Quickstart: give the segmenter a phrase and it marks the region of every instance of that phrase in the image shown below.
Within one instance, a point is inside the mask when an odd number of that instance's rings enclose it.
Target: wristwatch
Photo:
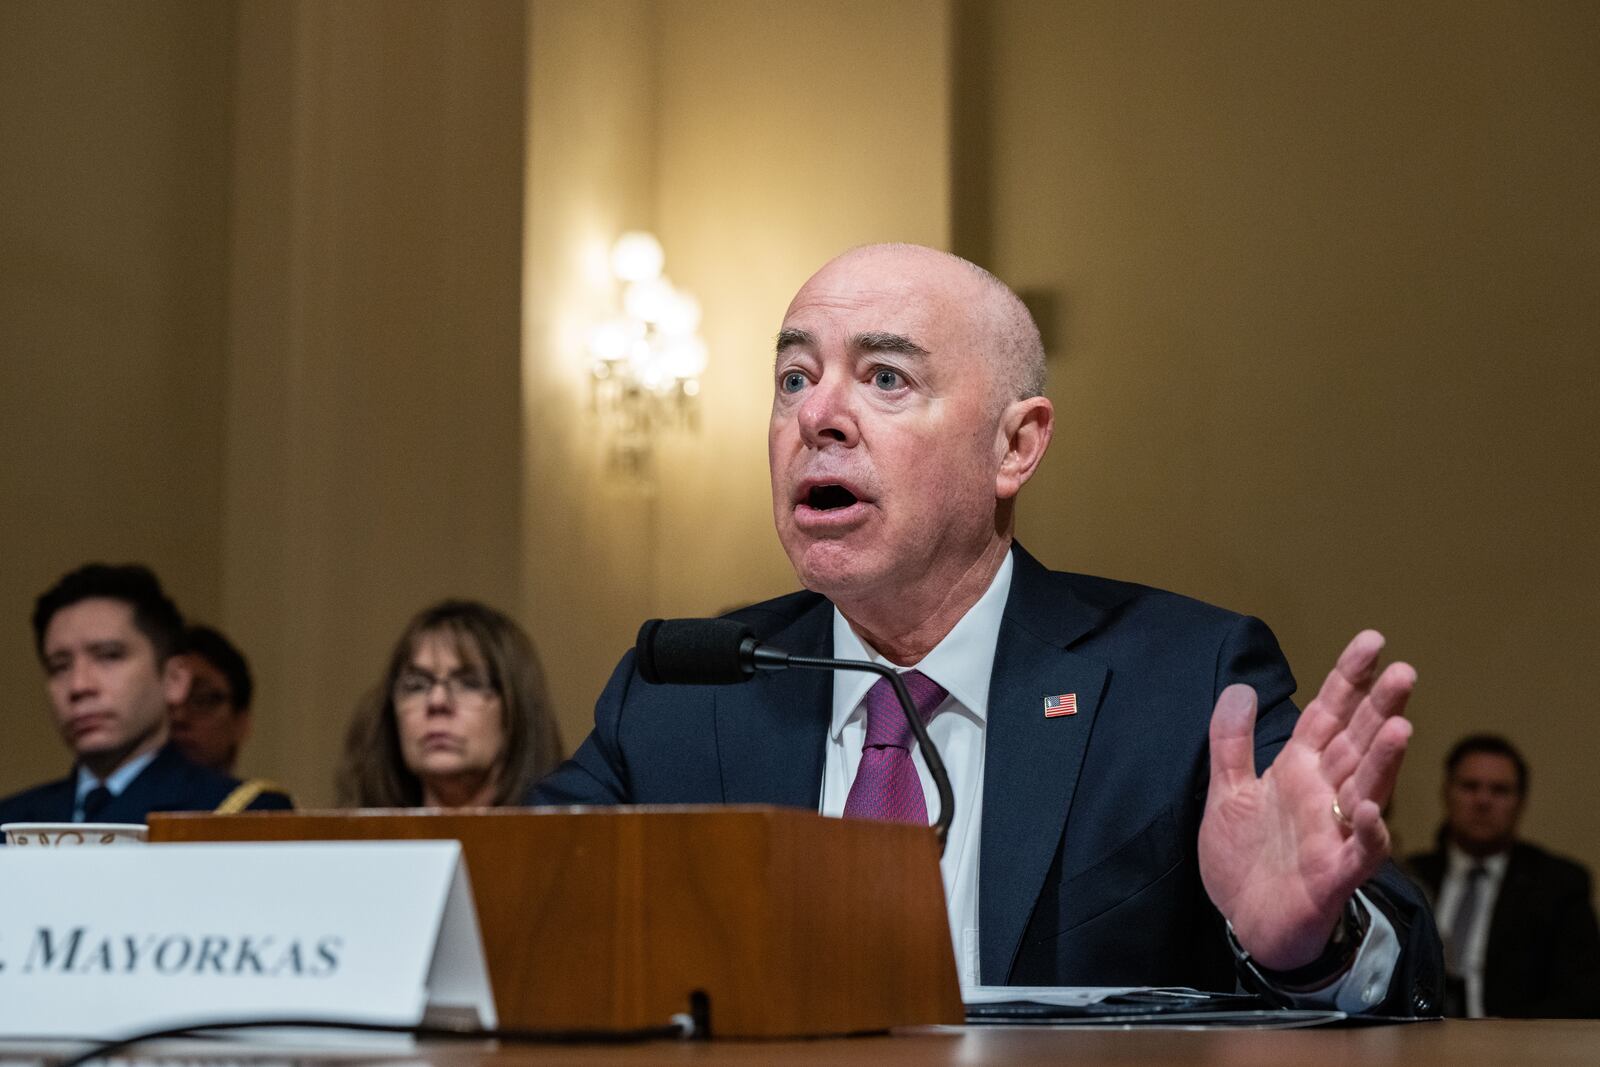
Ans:
[[[1231,923],[1227,924],[1228,939],[1240,967],[1244,984],[1254,992],[1278,1002],[1287,1002],[1287,995],[1309,993],[1326,988],[1350,971],[1365,938],[1370,921],[1369,912],[1352,897],[1346,903],[1329,941],[1321,954],[1306,964],[1291,970],[1279,971],[1260,966],[1241,946],[1234,934]]]

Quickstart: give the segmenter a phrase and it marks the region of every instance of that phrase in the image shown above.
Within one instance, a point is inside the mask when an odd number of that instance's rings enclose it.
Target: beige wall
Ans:
[[[0,275],[0,635],[0,675],[17,695],[0,761],[0,789],[57,768],[24,622],[31,597],[60,571],[90,556],[151,560],[190,609],[236,631],[263,675],[263,722],[249,764],[322,802],[342,719],[407,613],[443,592],[482,596],[519,614],[545,651],[569,745],[578,741],[594,693],[643,616],[707,612],[792,585],[769,528],[762,449],[772,336],[789,294],[823,258],[850,244],[889,237],[952,245],[981,259],[1047,307],[1061,432],[1021,515],[1023,538],[1050,563],[1163,584],[1264,616],[1312,686],[1350,630],[1378,623],[1424,675],[1396,827],[1415,845],[1432,830],[1437,759],[1463,729],[1500,728],[1524,742],[1537,767],[1531,832],[1600,863],[1587,762],[1598,732],[1585,712],[1587,653],[1600,631],[1593,539],[1597,462],[1587,425],[1600,391],[1594,198],[1597,16],[1587,5],[1342,5],[615,0],[586,3],[167,3],[9,3],[0,14]],[[702,298],[712,353],[698,435],[664,439],[653,478],[608,475],[586,402],[582,329],[611,297],[594,264],[616,232],[637,225],[662,235],[672,276]]]
[[[260,1],[240,5],[239,105],[235,136],[224,565],[224,624],[249,652],[261,677],[261,713],[248,755],[250,768],[280,780],[305,804],[330,802],[330,773],[346,718],[362,691],[376,682],[388,650],[411,614],[446,595],[476,597],[515,613],[520,599],[521,412],[518,401],[525,21],[517,4]]]
[[[1011,283],[1047,292],[1061,313],[1052,348],[1052,392],[1060,417],[1055,447],[1021,514],[1021,536],[1052,564],[1161,584],[1262,616],[1277,629],[1309,699],[1348,634],[1374,624],[1422,674],[1413,708],[1417,731],[1393,821],[1408,847],[1427,844],[1438,816],[1438,766],[1450,741],[1467,730],[1501,730],[1526,747],[1536,772],[1527,830],[1555,846],[1600,864],[1592,769],[1600,728],[1588,710],[1590,657],[1600,633],[1600,563],[1593,549],[1600,467],[1592,425],[1600,400],[1600,270],[1594,177],[1600,168],[1594,40],[1600,39],[1600,10],[1588,5],[998,4],[982,7],[987,50],[971,64],[990,80],[964,119],[993,149],[966,180],[989,194],[958,228]]]
[[[584,736],[594,698],[638,622],[649,615],[654,600],[649,583],[655,501],[653,486],[607,476],[606,449],[592,434],[583,339],[590,321],[613,312],[607,259],[610,243],[624,230],[655,227],[653,188],[657,148],[652,14],[649,0],[607,0],[586,5],[552,0],[531,5],[523,287],[524,530],[524,595],[531,634],[549,668],[552,696],[569,750]]]
[[[0,673],[15,694],[0,760],[0,790],[56,773],[68,762],[49,730],[25,621],[32,597],[59,573],[91,557],[153,564],[186,611],[234,634],[259,674],[258,723],[244,769],[278,778],[306,802],[324,802],[343,720],[407,617],[432,597],[471,594],[515,611],[520,605],[521,410],[518,402],[525,21],[518,4],[167,2],[146,4],[15,4],[0,10],[0,135],[8,162],[0,174],[0,410],[3,633]]]
[[[947,31],[944,3],[923,0],[863,5],[847,2],[794,4],[777,0],[619,0],[581,5],[555,1],[533,4],[524,373],[527,437],[525,553],[530,621],[551,673],[569,747],[587,731],[596,694],[646,617],[709,614],[793,588],[793,575],[772,534],[764,459],[773,339],[789,296],[822,259],[851,244],[891,238],[946,244],[948,232]],[[584,326],[611,306],[602,258],[616,234],[635,226],[654,229],[665,244],[667,273],[705,305],[703,332],[711,351],[696,434],[665,434],[650,476],[638,479],[608,471],[596,421],[586,413]],[[890,47],[913,74],[890,93],[880,91],[876,59]],[[800,76],[797,69],[826,55],[828,78]]]
[[[223,384],[233,23],[227,7],[199,0],[191,3],[94,5],[23,2],[0,5],[0,457],[0,682],[7,692],[4,742],[0,744],[0,793],[64,772],[70,761],[50,728],[28,620],[34,597],[62,573],[90,559],[147,561],[158,569],[174,594],[198,613],[213,614],[220,602]]]
[[[245,769],[278,778],[306,802],[323,803],[343,720],[408,614],[445,593],[483,597],[518,614],[544,651],[569,745],[585,731],[594,695],[644,616],[707,611],[788,588],[792,579],[770,532],[762,456],[772,337],[788,295],[821,258],[851,243],[886,238],[947,242],[947,24],[942,0],[883,3],[657,3],[650,0],[465,4],[247,1],[206,7],[211,36],[186,41],[198,71],[133,131],[109,99],[62,117],[51,101],[73,78],[23,63],[14,120],[30,134],[27,180],[70,212],[127,196],[129,155],[167,197],[121,268],[130,287],[170,273],[175,288],[210,295],[174,311],[167,331],[209,332],[208,343],[175,350],[151,340],[143,357],[188,392],[134,392],[139,419],[116,431],[99,425],[77,453],[51,457],[35,474],[9,465],[6,474],[41,486],[94,475],[97,448],[137,467],[84,497],[109,515],[96,542],[65,504],[18,514],[13,539],[46,560],[13,582],[12,614],[53,574],[95,551],[152,561],[188,608],[235,634],[259,674],[258,724]],[[588,412],[582,329],[613,298],[593,269],[614,236],[627,227],[655,228],[666,239],[672,275],[702,298],[713,356],[697,436],[665,440],[651,478],[615,477]],[[100,23],[94,4],[9,10],[18,56],[57,45],[88,69],[110,64],[156,84],[194,12],[185,4],[145,5],[152,41]],[[19,454],[67,422],[82,367],[8,362],[6,438]],[[33,313],[19,300],[5,327],[22,331],[14,352],[71,339],[82,324],[56,306]],[[16,786],[62,760],[40,714],[4,750]],[[802,39],[838,69],[816,86],[784,67],[727,62],[729,55],[782,54]],[[59,252],[95,238],[41,213],[33,244]],[[873,63],[891,45],[917,73],[885,95]],[[65,302],[93,281],[87,261],[60,273],[52,299]],[[37,693],[26,641],[8,646],[10,670]],[[180,194],[208,180],[207,216]],[[65,159],[49,137],[91,140]],[[129,400],[125,382],[102,388],[105,405]],[[125,296],[134,313],[153,314],[140,292]],[[142,143],[159,126],[164,156]],[[78,158],[101,168],[86,182]]]
[[[856,244],[893,239],[945,246],[949,239],[948,6],[938,0],[814,0],[799,4],[773,0],[672,0],[662,8],[660,227],[675,277],[702,298],[707,310],[704,331],[713,355],[705,383],[703,432],[675,441],[665,455],[667,486],[654,561],[661,614],[703,615],[792,590],[795,578],[773,534],[765,450],[774,343],[786,304],[805,279],[828,258]],[[899,75],[886,85],[880,63],[890,53]]]

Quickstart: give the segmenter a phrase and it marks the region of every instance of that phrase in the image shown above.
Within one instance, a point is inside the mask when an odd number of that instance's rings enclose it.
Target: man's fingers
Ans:
[[[1320,751],[1344,728],[1370,688],[1378,657],[1385,643],[1382,635],[1374,630],[1363,630],[1352,639],[1341,654],[1333,670],[1329,673],[1317,695],[1301,717],[1295,731],[1296,736]]]
[[[1381,728],[1390,718],[1403,712],[1416,681],[1416,671],[1407,664],[1395,663],[1385,669],[1344,729],[1331,740],[1322,751],[1322,764],[1329,782],[1341,783],[1352,774],[1371,748]]]
[[[1351,816],[1352,834],[1345,842],[1341,863],[1344,884],[1352,891],[1374,874],[1390,853],[1391,839],[1381,814],[1380,806],[1369,799],[1359,802]]]
[[[1402,710],[1416,679],[1415,671],[1406,664],[1396,663],[1386,668],[1373,685],[1370,694],[1361,701],[1346,728],[1346,734],[1361,752],[1370,746],[1372,739],[1386,719]]]
[[[1254,758],[1254,729],[1257,707],[1256,693],[1249,685],[1233,684],[1224,689],[1217,700],[1210,725],[1210,742],[1212,787],[1236,788],[1253,781],[1256,776]]]
[[[1412,730],[1410,721],[1396,714],[1385,721],[1354,772],[1337,790],[1341,809],[1349,813],[1368,800],[1379,807],[1387,802],[1393,791]]]

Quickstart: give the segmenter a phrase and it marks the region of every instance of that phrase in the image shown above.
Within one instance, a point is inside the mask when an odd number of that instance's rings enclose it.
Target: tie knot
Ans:
[[[880,678],[869,691],[866,698],[867,726],[865,745],[869,747],[894,747],[910,751],[912,733],[889,678]],[[911,697],[919,718],[925,725],[947,694],[947,690],[920,672],[914,670],[901,673],[900,678]]]

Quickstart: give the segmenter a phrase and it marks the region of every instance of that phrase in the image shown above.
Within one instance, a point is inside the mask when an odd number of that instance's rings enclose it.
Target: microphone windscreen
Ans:
[[[641,626],[636,643],[636,660],[639,673],[645,681],[655,684],[731,684],[748,680],[754,672],[741,662],[741,648],[746,638],[754,638],[754,631],[743,623],[726,619],[651,619]]]

